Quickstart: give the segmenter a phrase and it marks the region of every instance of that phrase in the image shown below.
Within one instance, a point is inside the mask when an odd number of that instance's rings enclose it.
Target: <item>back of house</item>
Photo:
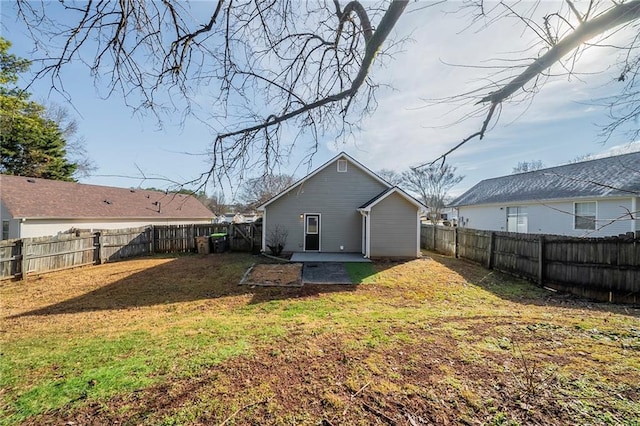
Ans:
[[[415,257],[419,255],[418,237],[419,233],[419,203],[399,188],[393,187],[347,154],[343,152],[262,205],[259,209],[263,211],[263,250],[282,245],[284,252],[331,252],[360,253],[367,257]]]

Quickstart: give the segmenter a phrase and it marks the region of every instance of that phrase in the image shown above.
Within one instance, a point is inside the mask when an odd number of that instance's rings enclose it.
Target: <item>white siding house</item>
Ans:
[[[0,175],[0,220],[3,230],[2,239],[24,238],[54,235],[72,230],[95,230],[140,227],[150,225],[170,225],[204,223],[211,223],[215,215],[195,198],[189,195],[143,190],[110,187],[17,176]]]
[[[481,230],[597,237],[616,235],[640,231],[640,221],[637,216],[640,205],[640,152],[598,159],[524,173],[483,180],[451,203],[458,211],[458,225]]]

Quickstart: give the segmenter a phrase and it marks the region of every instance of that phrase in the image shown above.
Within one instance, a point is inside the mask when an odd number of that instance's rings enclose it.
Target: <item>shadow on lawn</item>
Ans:
[[[427,256],[436,262],[457,273],[467,281],[484,289],[503,299],[519,303],[541,306],[550,306],[581,309],[589,309],[625,315],[633,317],[640,317],[640,309],[631,306],[594,301],[565,293],[555,293],[544,289],[529,281],[497,271],[487,269],[479,265],[460,259],[456,259],[428,251]]]
[[[14,315],[8,318],[28,316],[41,316],[107,310],[117,310],[247,295],[252,295],[249,304],[257,304],[275,300],[311,297],[326,293],[352,291],[356,289],[356,285],[314,285],[299,287],[251,287],[239,284],[244,273],[252,262],[259,262],[260,258],[255,256],[231,254],[204,256],[185,256],[177,257],[168,262],[151,268],[147,268],[118,280],[112,282],[108,281],[109,267],[104,268],[105,284],[87,293],[37,309]],[[78,274],[84,273],[79,270]]]

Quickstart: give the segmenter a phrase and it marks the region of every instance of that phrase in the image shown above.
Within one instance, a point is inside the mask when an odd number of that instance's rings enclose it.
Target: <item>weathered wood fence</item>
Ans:
[[[156,226],[111,230],[105,230],[98,232],[78,232],[53,236],[0,241],[0,279],[24,277],[30,274],[38,274],[82,266],[109,262],[148,255],[155,253],[183,253],[197,251],[196,237],[220,233],[226,233],[231,251],[259,251],[261,246],[261,224],[243,223],[241,224],[201,224]]]
[[[421,246],[426,249],[479,263],[490,269],[494,269],[512,274],[551,288],[598,300],[625,303],[640,303],[640,238],[636,236],[628,236],[597,238],[581,238],[552,235],[530,234],[484,231],[463,228],[422,225],[421,230]]]

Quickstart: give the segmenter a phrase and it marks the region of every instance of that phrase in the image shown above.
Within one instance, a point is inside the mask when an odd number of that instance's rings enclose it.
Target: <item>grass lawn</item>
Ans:
[[[640,310],[629,307],[594,303],[549,293],[528,283],[471,264],[433,254],[419,260],[402,263],[385,262],[347,267],[357,285],[274,288],[238,286],[243,273],[257,258],[248,255],[226,254],[206,256],[156,257],[59,272],[18,282],[0,282],[0,424],[134,424],[138,425],[223,424],[397,425],[445,424],[488,425],[547,424],[640,424]]]

